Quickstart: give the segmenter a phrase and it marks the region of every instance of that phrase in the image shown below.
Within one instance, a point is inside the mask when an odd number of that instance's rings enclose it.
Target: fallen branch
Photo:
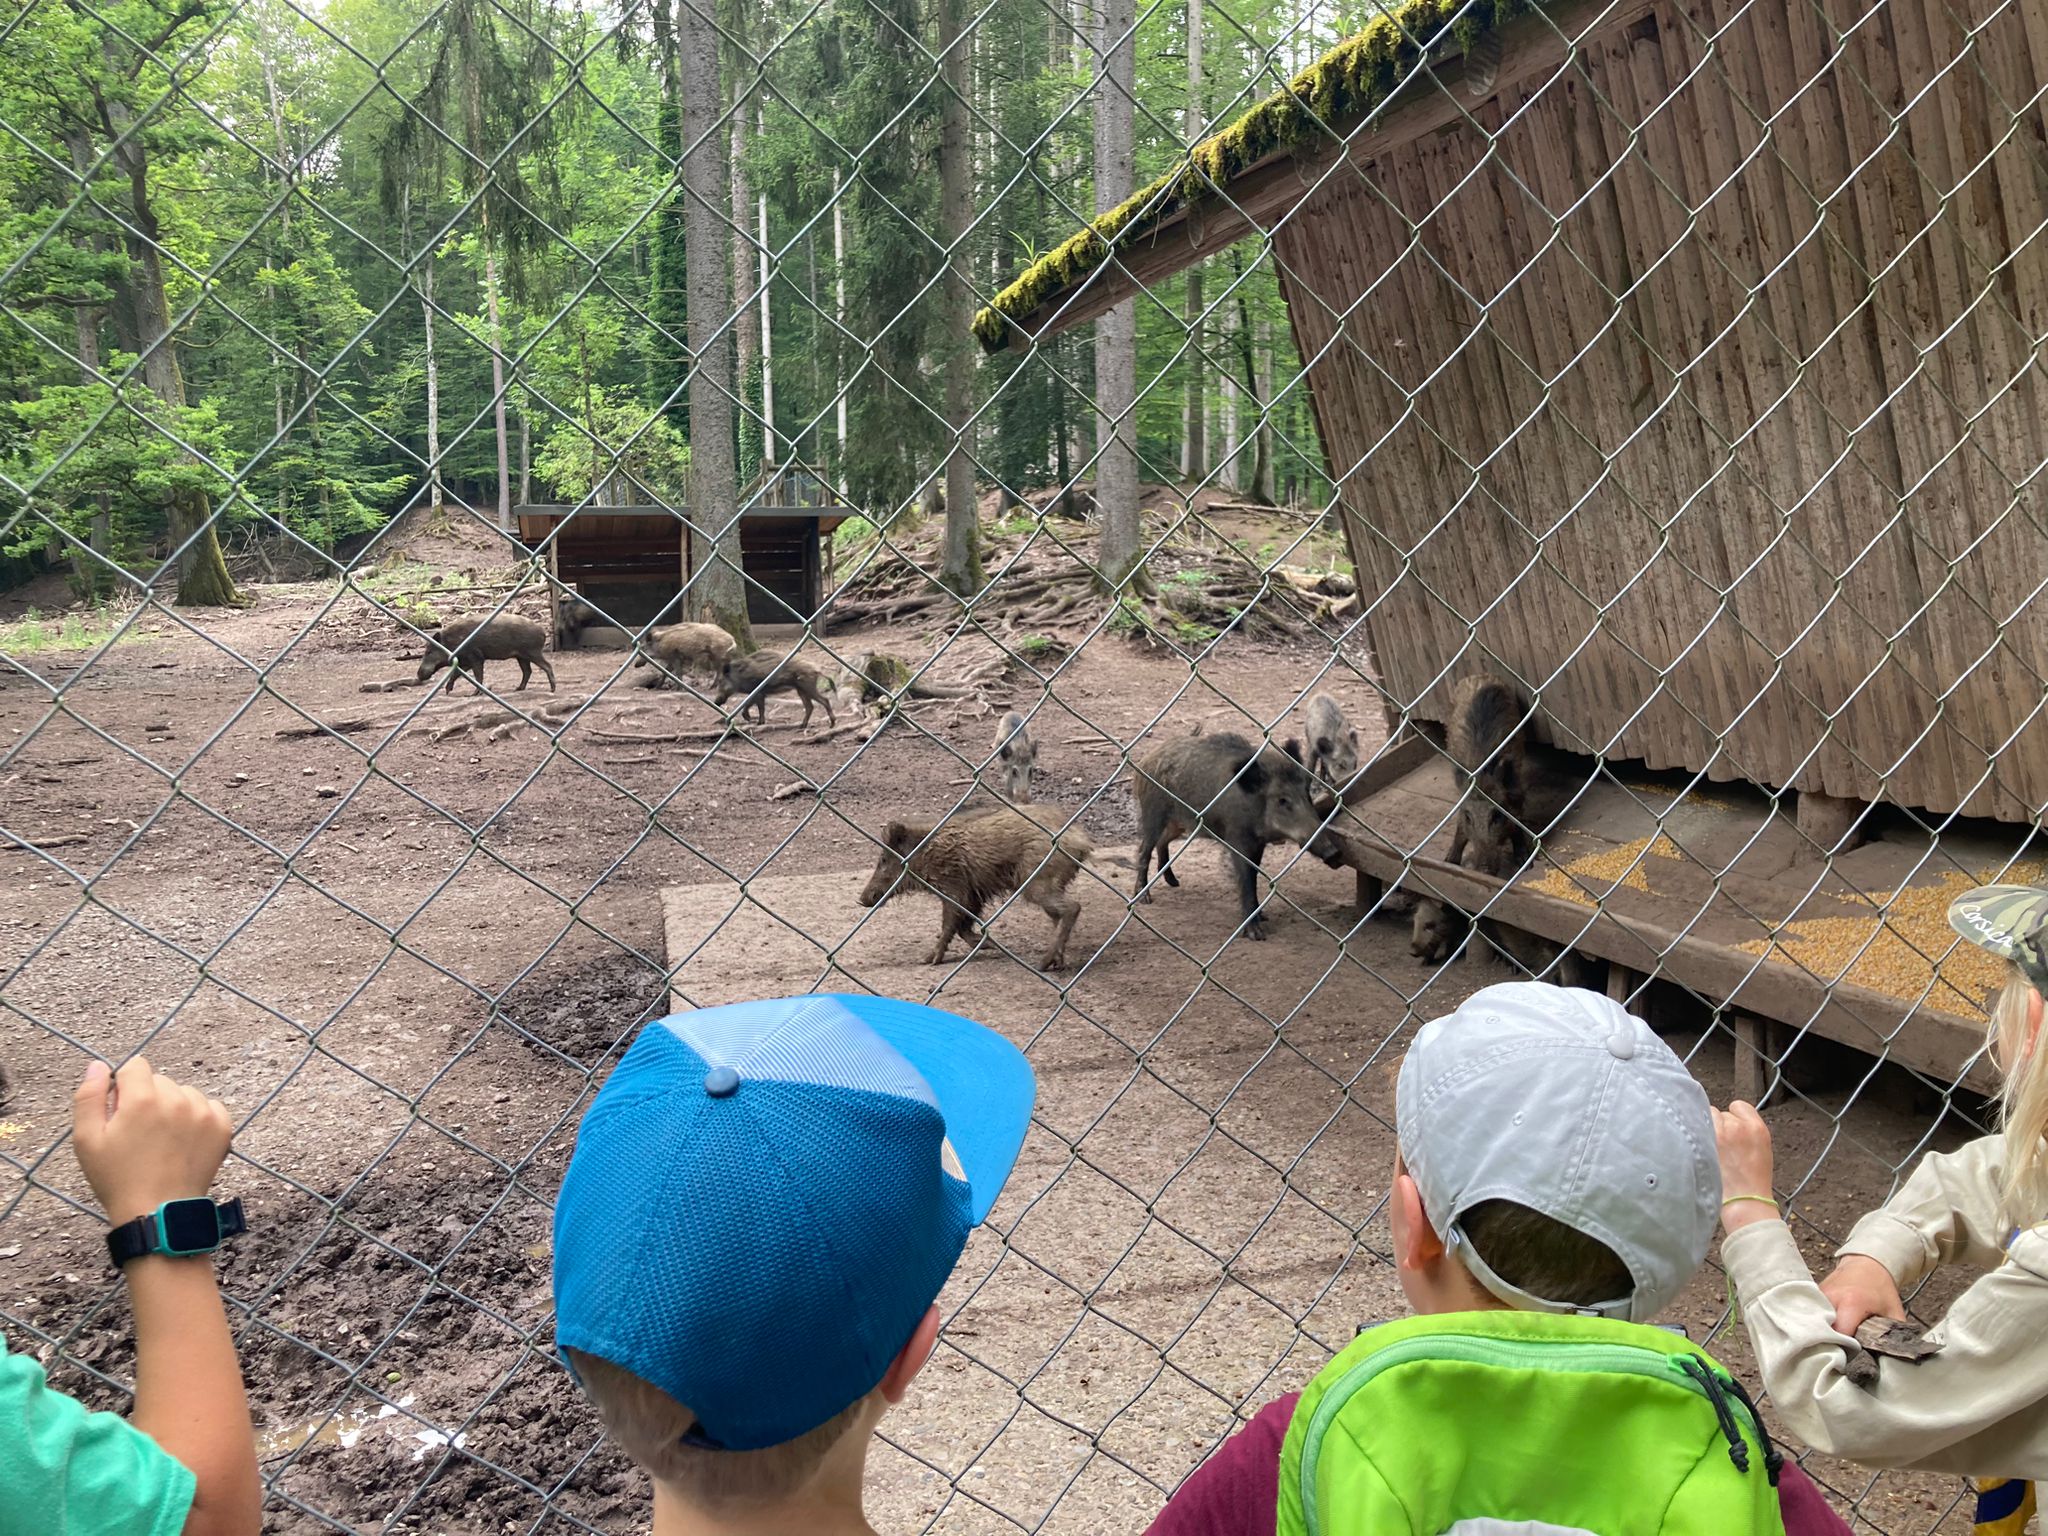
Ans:
[[[796,781],[779,786],[771,792],[768,798],[772,801],[781,801],[793,798],[803,794],[817,794],[820,787],[807,781]]]
[[[333,734],[357,734],[387,728],[396,721],[382,721],[369,717],[351,717],[344,719],[280,728],[273,732],[275,738],[300,739]]]
[[[10,834],[0,834],[0,847],[22,851],[41,851],[80,844],[87,840],[85,833],[62,833],[40,837],[28,838]]]

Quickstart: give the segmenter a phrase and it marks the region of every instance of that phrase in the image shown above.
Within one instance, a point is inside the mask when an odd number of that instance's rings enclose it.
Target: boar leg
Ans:
[[[1023,894],[1041,908],[1054,923],[1054,933],[1041,962],[1041,970],[1056,971],[1066,968],[1065,952],[1067,941],[1078,919],[1080,902],[1051,879],[1041,877],[1028,884]]]

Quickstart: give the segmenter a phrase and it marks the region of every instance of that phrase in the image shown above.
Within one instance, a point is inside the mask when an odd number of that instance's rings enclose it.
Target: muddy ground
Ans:
[[[916,965],[936,923],[927,899],[860,915],[849,903],[881,824],[957,803],[995,722],[974,703],[920,708],[870,742],[799,734],[787,697],[752,740],[661,740],[717,726],[717,713],[674,692],[596,708],[561,731],[441,739],[419,729],[477,713],[464,696],[360,689],[409,674],[419,647],[371,603],[316,585],[254,589],[246,610],[146,618],[104,652],[41,650],[0,675],[0,826],[46,851],[0,850],[0,1058],[12,1081],[0,1142],[15,1179],[0,1201],[0,1327],[68,1389],[116,1406],[132,1363],[126,1308],[64,1138],[69,1092],[89,1054],[149,1057],[229,1102],[241,1125],[224,1188],[243,1197],[253,1229],[224,1259],[272,1491],[270,1529],[474,1532],[646,1529],[645,1482],[607,1447],[551,1350],[548,1216],[582,1105],[638,1025],[668,1005],[821,985],[865,986],[986,1015],[1031,1052],[1045,1090],[1020,1174],[954,1282],[948,1339],[876,1461],[884,1531],[1134,1531],[1239,1413],[1302,1381],[1355,1326],[1398,1309],[1382,1223],[1392,1068],[1411,1025],[1506,972],[1488,959],[1425,968],[1395,920],[1359,921],[1349,877],[1312,864],[1289,873],[1268,943],[1227,942],[1235,912],[1212,855],[1195,850],[1180,890],[1126,913],[1113,864],[1084,876],[1077,973],[1046,980],[998,951],[1034,954],[1043,920],[1017,912],[996,925],[997,950],[936,970]],[[1102,848],[1132,837],[1120,753],[1150,731],[1278,723],[1314,677],[1378,732],[1365,657],[1322,638],[1223,642],[1202,665],[1104,633],[1039,677],[1016,675],[991,706],[1041,702],[1039,796],[1077,812]],[[1966,1134],[1959,1109],[1809,1042],[1775,1116],[1786,1170],[1815,1173],[1798,1204],[1817,1258],[1916,1151]],[[1966,1531],[1949,1479],[1879,1477],[1815,1458],[1808,1466],[1874,1532]],[[452,613],[503,573],[487,541],[418,542],[378,595]],[[874,627],[831,637],[835,649],[942,653],[941,672],[987,655],[986,637]],[[1718,1100],[1728,1090],[1730,1051],[1679,999],[1659,994],[1661,1020]],[[624,697],[621,654],[578,650],[555,658],[561,692]],[[1677,1309],[1698,1338],[1723,1321],[1722,1279],[1707,1271]],[[347,735],[279,735],[314,721],[370,721]],[[1714,1344],[1730,1365],[1749,1365],[1739,1328]],[[662,891],[694,887],[664,933]],[[825,791],[770,798],[800,779]]]

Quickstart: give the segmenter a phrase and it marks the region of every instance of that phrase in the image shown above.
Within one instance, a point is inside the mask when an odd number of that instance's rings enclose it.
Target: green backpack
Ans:
[[[1328,1364],[1302,1394],[1283,1444],[1277,1536],[1485,1536],[1510,1532],[1533,1536],[1784,1536],[1776,1484],[1781,1461],[1748,1398],[1723,1369],[1683,1337],[1659,1328],[1602,1318],[1501,1311],[1410,1318],[1367,1330]]]

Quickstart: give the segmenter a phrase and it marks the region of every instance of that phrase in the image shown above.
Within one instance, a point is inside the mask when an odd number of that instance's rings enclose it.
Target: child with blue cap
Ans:
[[[1014,1163],[1031,1115],[1035,1083],[1023,1055],[992,1030],[936,1009],[880,997],[813,995],[698,1010],[648,1024],[585,1114],[556,1208],[554,1262],[558,1344],[617,1442],[654,1480],[654,1536],[803,1530],[808,1536],[870,1533],[861,1502],[866,1451],[879,1420],[905,1393],[937,1341],[937,1299],[975,1224],[985,1219]]]

